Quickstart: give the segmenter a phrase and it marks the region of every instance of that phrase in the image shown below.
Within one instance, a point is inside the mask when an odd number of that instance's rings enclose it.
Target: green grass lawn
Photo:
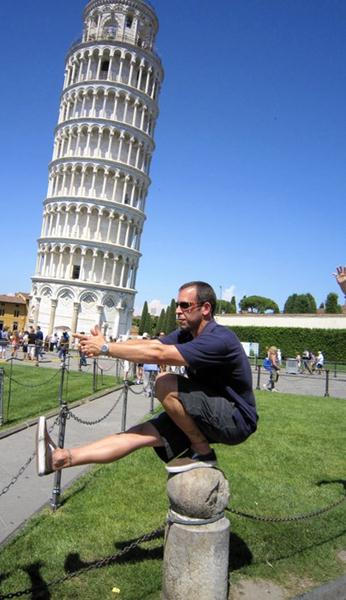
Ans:
[[[61,369],[45,368],[37,368],[33,366],[26,366],[14,365],[12,369],[9,362],[3,366],[5,372],[3,400],[3,409],[5,422],[0,431],[53,409],[59,407],[59,390],[61,383]],[[72,371],[65,373],[63,389],[63,399],[70,403],[93,394],[93,377],[91,373]],[[111,388],[117,385],[120,381],[113,376],[104,375],[102,379],[99,374],[97,381],[97,390]]]
[[[95,468],[75,483],[64,495],[62,507],[54,514],[48,508],[31,520],[20,534],[3,548],[0,557],[0,595],[30,587],[33,581],[45,583],[113,555],[134,539],[164,524],[167,508],[165,468],[150,449],[143,449],[114,464]],[[237,447],[216,446],[220,465],[230,482],[232,508],[256,514],[281,516],[302,514],[325,507],[346,494],[345,460],[346,440],[345,432],[346,402],[342,400],[257,392],[260,420],[258,432],[245,443]],[[281,524],[258,522],[230,515],[231,532],[230,576],[232,583],[244,578],[272,580],[287,590],[287,597],[293,598],[298,592],[343,575],[346,571],[346,564],[337,558],[339,552],[346,549],[346,501],[338,507],[314,519]],[[160,600],[163,542],[161,538],[142,545],[119,561],[81,574],[66,582],[49,588],[50,596],[41,596],[55,600],[88,600],[114,598],[129,600]],[[111,591],[114,587],[120,589],[120,594]]]

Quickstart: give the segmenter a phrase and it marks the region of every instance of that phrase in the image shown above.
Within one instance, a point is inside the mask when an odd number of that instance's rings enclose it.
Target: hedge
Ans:
[[[281,349],[283,358],[294,358],[298,353],[302,354],[304,350],[308,350],[316,354],[320,349],[323,353],[326,361],[346,362],[346,329],[317,329],[295,328],[269,327],[247,326],[228,327],[235,333],[241,342],[255,342],[259,343],[259,350],[260,356],[264,356],[266,352],[266,348],[273,345]]]

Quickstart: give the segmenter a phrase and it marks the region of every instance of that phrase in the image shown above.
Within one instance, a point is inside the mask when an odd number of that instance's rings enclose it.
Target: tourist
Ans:
[[[33,326],[30,326],[28,336],[28,359],[30,360],[34,360],[35,358],[35,348],[36,334]]]
[[[316,358],[316,363],[315,365],[317,373],[321,375],[322,371],[324,364],[324,356],[321,350],[319,350],[319,351]]]
[[[58,351],[58,356],[61,361],[61,365],[62,367],[65,363],[66,357],[68,353],[69,347],[69,336],[67,330],[62,333],[58,347],[59,353]]]
[[[1,359],[6,360],[6,352],[9,342],[9,334],[8,329],[9,328],[5,327],[0,331],[1,335],[0,349],[1,353]]]
[[[20,344],[20,339],[19,332],[15,330],[12,334],[10,339],[12,351],[11,352],[11,358],[17,358],[18,348],[19,350]]]
[[[44,338],[43,333],[39,325],[36,329],[35,340],[35,351],[36,365],[38,368],[39,364],[39,360],[41,356],[42,359],[43,348]]]
[[[180,287],[176,308],[176,313],[179,329],[160,339],[146,340],[139,339],[118,343],[107,344],[97,325],[88,337],[75,334],[80,340],[81,347],[89,357],[106,355],[139,363],[171,364],[186,367],[186,376],[170,373],[159,374],[156,380],[155,394],[165,410],[160,414],[123,432],[77,448],[56,448],[47,431],[45,417],[39,417],[37,440],[38,474],[42,475],[71,466],[93,463],[107,463],[117,460],[142,447],[153,447],[160,458],[167,463],[167,472],[174,473],[202,466],[212,467],[217,465],[217,457],[210,444],[221,443],[232,445],[242,443],[256,430],[257,418],[255,399],[252,388],[252,376],[249,361],[236,335],[227,328],[217,324],[213,317],[216,305],[215,291],[205,282],[190,282]]]
[[[276,392],[278,391],[275,386],[279,378],[279,369],[280,369],[278,361],[278,349],[274,346],[270,346],[267,351],[267,356],[263,363],[265,369],[269,370],[269,377],[268,381],[264,386],[265,389],[272,392]]]
[[[23,359],[24,361],[27,360],[28,356],[28,331],[24,331],[24,333],[22,339],[22,343]]]

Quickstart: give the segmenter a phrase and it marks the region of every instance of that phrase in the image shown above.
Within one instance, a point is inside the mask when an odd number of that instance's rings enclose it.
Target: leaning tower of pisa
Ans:
[[[153,47],[159,23],[153,8],[146,0],[90,0],[85,8],[83,35],[68,51],[52,160],[49,166],[48,192],[44,204],[42,228],[39,240],[36,269],[33,278],[28,322],[40,326],[47,335],[55,331],[88,331],[97,322],[109,336],[116,337],[129,331],[134,303],[136,276],[140,255],[140,242],[145,216],[145,202],[150,181],[149,174],[151,158],[154,148],[153,135],[158,112],[158,98],[163,76],[162,64]]]

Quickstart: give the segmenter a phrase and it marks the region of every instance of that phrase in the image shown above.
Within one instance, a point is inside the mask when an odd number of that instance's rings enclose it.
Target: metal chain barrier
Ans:
[[[18,472],[11,480],[8,485],[5,486],[0,493],[0,497],[8,492],[8,491],[12,485],[14,485],[27,468],[34,458],[36,454],[36,452],[34,452],[29,458],[26,463],[22,466]]]
[[[117,399],[112,407],[108,410],[106,414],[98,419],[93,421],[89,421],[82,419],[76,415],[69,409],[68,408],[67,414],[67,418],[71,418],[75,420],[77,422],[81,424],[91,426],[96,425],[100,423],[108,417],[116,407],[120,401],[124,396],[125,390],[126,389],[122,388],[121,393]]]
[[[116,360],[112,360],[107,361],[107,365],[110,361],[112,363],[110,367],[108,368],[103,367],[105,366],[100,366],[99,360],[97,363],[97,366],[99,370],[101,370],[105,373],[109,372],[112,369],[116,366]]]
[[[111,556],[102,559],[76,571],[51,581],[38,586],[33,586],[20,591],[0,595],[0,600],[5,600],[35,593],[40,591],[40,589],[44,589],[61,584],[75,577],[95,569],[104,567],[111,563],[116,561],[136,548],[141,544],[163,536],[165,527],[159,527],[151,532],[143,535],[115,554]]]
[[[141,395],[143,392],[143,387],[141,387],[141,388],[138,392],[134,390],[132,386],[136,384],[129,383],[129,388],[128,388],[130,392],[134,395]]]
[[[318,509],[305,514],[282,517],[258,515],[247,513],[230,508],[232,507],[227,507],[225,510],[233,514],[246,518],[253,520],[267,522],[271,522],[275,523],[286,522],[299,521],[315,517],[327,512],[340,505],[346,500],[346,495],[340,499],[321,509]]]
[[[39,592],[42,588],[46,589],[63,583],[75,577],[96,569],[104,567],[111,563],[116,561],[136,548],[141,544],[163,536],[166,526],[162,526],[149,533],[145,534],[112,556],[106,557],[79,570],[55,579],[40,586],[27,588],[23,590],[0,595],[0,600],[5,600],[31,594],[34,592]],[[243,512],[227,507],[226,511],[230,512],[239,516],[259,521],[272,522],[292,522],[314,517],[324,513],[339,505],[345,501],[346,497],[341,498],[327,507],[301,515],[297,515],[286,517],[274,517],[255,515]]]
[[[36,450],[28,459],[24,465],[20,468],[18,472],[11,480],[8,485],[5,486],[0,492],[0,497],[8,492],[8,491],[12,485],[14,485],[27,468],[35,457],[36,455]],[[59,416],[54,422],[52,426],[50,427],[49,432],[50,433],[59,422]]]
[[[5,377],[22,387],[30,388],[30,389],[38,387],[42,387],[50,383],[58,376],[60,372],[59,368],[51,378],[44,382],[39,384],[31,385],[27,383],[22,383],[14,378],[13,376],[9,375],[8,376],[6,372],[4,372]]]

